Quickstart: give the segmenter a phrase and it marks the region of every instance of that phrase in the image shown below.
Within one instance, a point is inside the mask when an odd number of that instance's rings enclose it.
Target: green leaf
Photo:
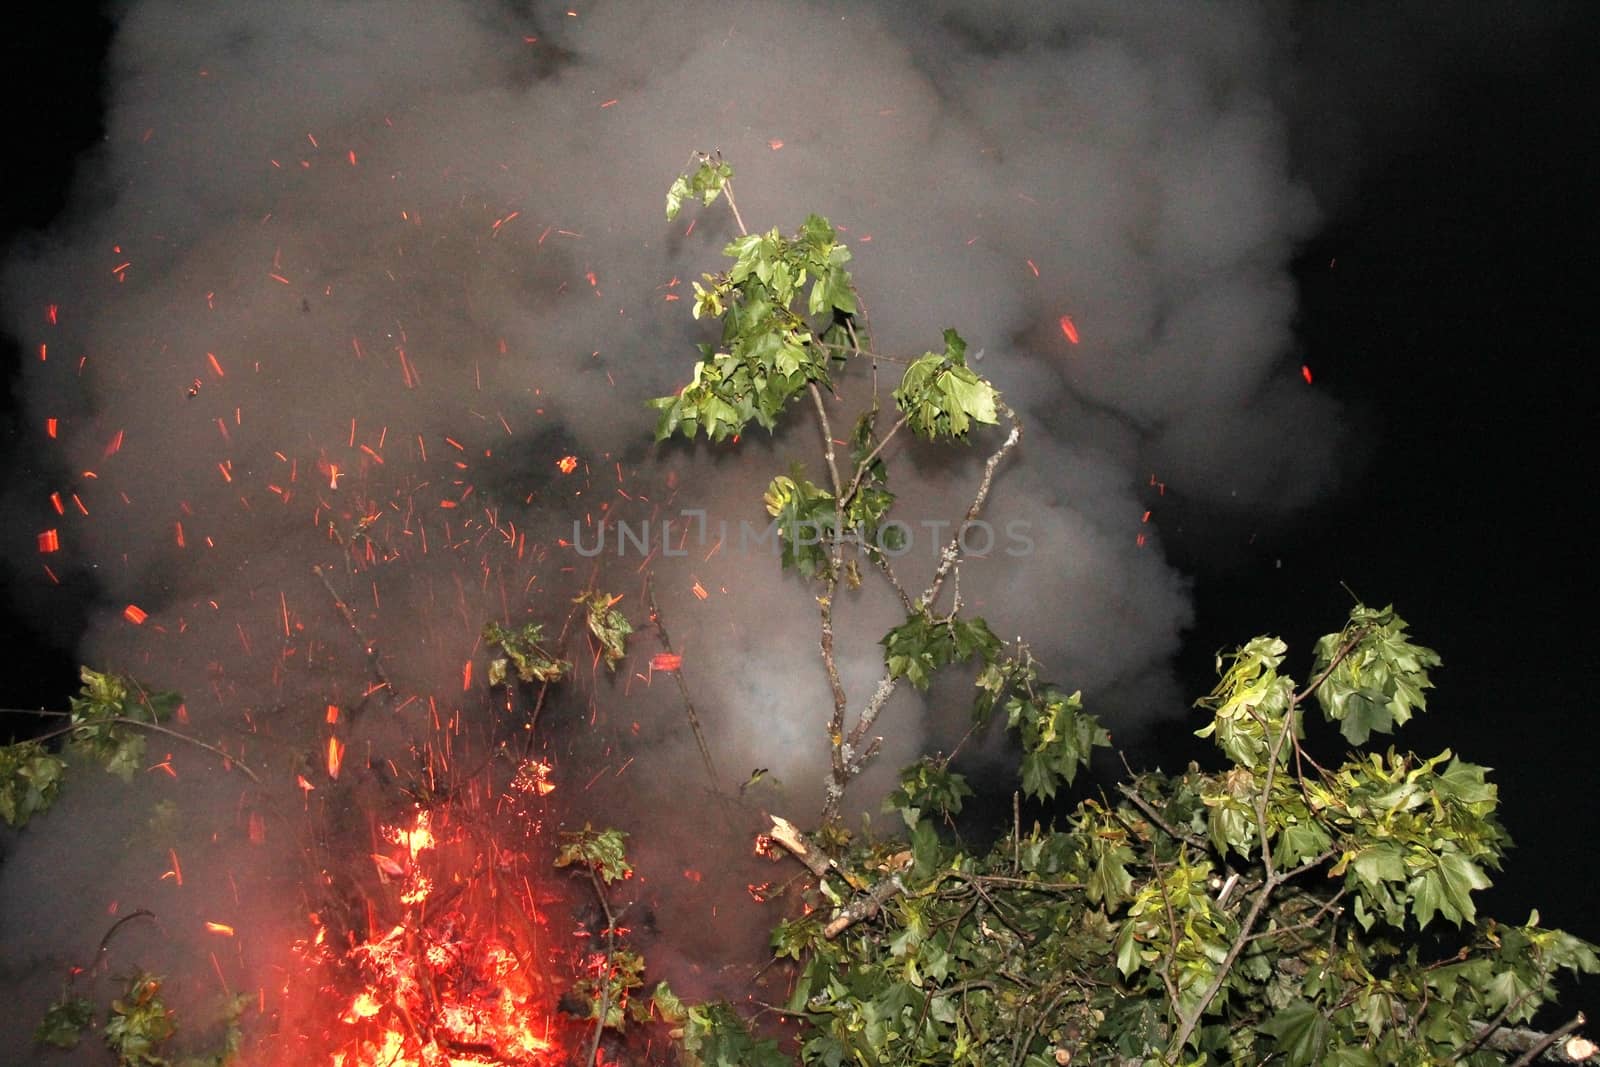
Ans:
[[[1406,635],[1407,625],[1390,606],[1376,610],[1357,604],[1342,632],[1321,637],[1315,648],[1314,675],[1323,679],[1316,689],[1316,697],[1328,721],[1338,723],[1345,738],[1352,744],[1364,744],[1372,732],[1390,734],[1395,726],[1405,724],[1415,711],[1426,710],[1425,690],[1432,686],[1428,671],[1442,662],[1435,651],[1411,643]]]
[[[926,353],[908,366],[893,396],[899,409],[906,417],[913,431],[925,439],[960,438],[966,435],[972,423],[993,424],[998,421],[999,395],[990,383],[974,374],[964,363],[965,341],[952,329],[945,331],[946,348],[943,354]]]
[[[1456,925],[1475,920],[1476,910],[1470,893],[1489,887],[1492,883],[1480,867],[1465,856],[1455,851],[1448,851],[1438,856],[1435,867],[1414,877],[1407,887],[1413,896],[1412,909],[1420,926],[1427,926],[1436,911]]]
[[[884,803],[884,811],[899,811],[908,829],[914,829],[925,813],[932,812],[947,819],[961,812],[964,798],[975,795],[963,775],[948,770],[945,763],[926,757],[900,771],[900,786],[889,794]]]
[[[50,753],[39,742],[25,741],[0,747],[0,818],[13,827],[23,827],[32,817],[49,809],[57,797],[65,768],[64,761]]]
[[[50,1007],[34,1033],[35,1042],[65,1049],[75,1048],[86,1029],[93,1023],[94,1011],[92,1003],[83,997],[75,997],[64,995]]]
[[[144,972],[138,972],[130,978],[124,995],[111,1003],[109,1016],[102,1032],[105,1043],[118,1057],[119,1067],[168,1067],[169,1061],[156,1053],[158,1049],[176,1030],[160,994],[162,979]]]
[[[560,844],[554,867],[580,866],[591,868],[607,884],[629,877],[633,870],[626,858],[626,833],[615,829],[595,831],[586,823],[582,831],[561,831]]]
[[[614,670],[626,654],[626,639],[633,631],[632,624],[613,606],[623,598],[596,590],[581,595],[574,599],[573,603],[585,606],[587,623],[589,631],[599,644],[608,670]]]
[[[1330,1025],[1328,1020],[1316,1006],[1304,1000],[1296,1000],[1259,1025],[1259,1030],[1275,1039],[1277,1050],[1286,1056],[1286,1062],[1293,1067],[1312,1067],[1323,1063],[1330,1039]]]
[[[570,668],[569,662],[554,657],[542,647],[542,624],[528,623],[517,629],[509,631],[492,622],[485,625],[482,634],[484,644],[499,647],[516,667],[520,681],[550,683],[560,680]],[[491,660],[489,671],[490,686],[503,684],[507,676],[507,659]]]
[[[681,1041],[685,1067],[792,1067],[792,1061],[780,1051],[776,1042],[770,1038],[755,1039],[732,1007],[724,1002],[690,1006]]]

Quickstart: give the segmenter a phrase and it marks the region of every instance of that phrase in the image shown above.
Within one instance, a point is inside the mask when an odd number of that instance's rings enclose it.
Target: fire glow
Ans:
[[[340,952],[333,948],[341,940],[317,913],[308,917],[314,932],[295,946],[311,970],[326,979],[323,991],[347,990],[329,1036],[335,1045],[324,1061],[332,1067],[543,1067],[567,1063],[579,1030],[556,1011],[555,977],[567,969],[556,956],[558,939],[547,935],[546,901],[536,900],[522,855],[499,847],[472,815],[422,809],[401,825],[380,827],[378,835],[388,846],[373,856],[378,883],[366,901],[368,934]]]

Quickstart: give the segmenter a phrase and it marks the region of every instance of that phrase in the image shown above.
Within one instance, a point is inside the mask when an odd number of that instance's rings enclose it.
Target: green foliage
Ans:
[[[138,727],[144,723],[159,723],[170,717],[181,702],[179,695],[171,692],[150,692],[124,676],[98,672],[82,666],[80,673],[83,684],[80,694],[71,699],[68,739],[69,746],[103,764],[109,772],[129,782],[136,771],[142,769],[145,750],[145,737]]]
[[[586,619],[589,632],[599,644],[608,670],[613,670],[626,654],[626,639],[633,631],[631,624],[614,606],[622,598],[599,591],[592,591],[575,598],[574,603],[582,605],[586,608]]]
[[[13,827],[22,827],[35,815],[47,810],[55,801],[65,769],[65,762],[48,752],[43,743],[26,741],[0,747],[0,818]]]
[[[612,952],[595,954],[588,962],[589,973],[579,978],[571,992],[586,1003],[588,1011],[585,1017],[601,1023],[607,1029],[622,1030],[630,1020],[642,1021],[648,1017],[648,1005],[639,1005],[631,1000],[631,992],[643,986],[645,961],[638,953],[627,949],[618,949]]]
[[[735,262],[729,270],[694,283],[694,317],[711,316],[722,321],[721,347],[704,343],[690,382],[676,395],[649,401],[658,412],[657,441],[679,434],[691,439],[701,432],[713,442],[740,435],[751,420],[770,431],[787,403],[811,383],[829,384],[830,345],[843,348],[838,325],[858,310],[854,287],[845,265],[852,258],[827,220],[812,214],[795,234],[784,236],[776,229],[760,234],[743,234],[725,247],[724,254]],[[681,177],[668,194],[669,216],[691,192],[710,204],[716,194],[708,177],[700,194],[695,181]],[[731,177],[731,168],[719,162],[714,188],[720,191]]]
[[[1487,1023],[1523,1024],[1552,999],[1556,975],[1600,972],[1595,947],[1560,931],[1480,920],[1473,900],[1509,844],[1494,816],[1498,795],[1483,768],[1454,757],[1356,751],[1325,769],[1314,762],[1298,732],[1302,694],[1281,671],[1286,648],[1274,638],[1257,638],[1219,660],[1220,681],[1203,706],[1224,765],[1211,772],[1192,765],[1180,776],[1142,773],[1124,785],[1120,804],[1085,799],[1058,827],[1034,823],[975,854],[935,825],[968,795],[965,781],[933,760],[908,767],[889,801],[909,830],[906,840],[860,840],[836,857],[840,878],[819,881],[804,914],[777,925],[773,952],[795,968],[795,992],[785,1009],[803,1023],[799,1060],[809,1064],[1050,1064],[1063,1054],[1075,1063],[1500,1064],[1506,1057],[1477,1039]],[[1019,724],[1026,752],[1039,709],[1071,710],[1072,733],[1094,721],[1056,688],[1041,684],[1026,650],[991,660],[979,677],[980,705],[1029,708]],[[1379,648],[1369,667],[1397,674],[1381,657],[1427,659],[1369,635],[1391,624],[1359,606],[1322,661]],[[862,894],[883,895],[882,908],[830,940],[825,925]],[[711,1040],[748,1034],[735,1016],[707,1014]],[[1415,935],[1447,919],[1436,943]]]
[[[1094,717],[1084,712],[1079,691],[1068,695],[1053,686],[1045,686],[1039,690],[1013,695],[1006,704],[1008,726],[1018,732],[1022,744],[1021,781],[1023,792],[1033,798],[1052,798],[1060,784],[1072,785],[1079,769],[1087,766],[1094,748],[1110,745],[1110,736]]]
[[[490,621],[483,629],[482,636],[486,645],[499,647],[505,656],[490,660],[488,676],[491,686],[504,684],[508,676],[508,662],[515,665],[518,678],[522,681],[548,683],[558,681],[572,668],[569,662],[555,657],[543,647],[543,629],[540,623],[528,623],[515,630],[507,630]]]
[[[1364,744],[1372,732],[1388,734],[1409,720],[1414,711],[1426,710],[1425,690],[1432,686],[1427,669],[1440,666],[1440,657],[1432,650],[1411,644],[1406,636],[1407,624],[1394,613],[1392,606],[1377,611],[1360,605],[1352,613],[1349,626],[1342,633],[1326,635],[1317,643],[1314,676],[1328,675],[1316,694],[1327,720],[1339,723],[1344,736],[1351,744]],[[1352,633],[1358,637],[1350,644]]]
[[[662,1010],[663,1017],[681,1031],[681,1048],[685,1067],[788,1067],[793,1061],[782,1053],[774,1039],[754,1038],[742,1020],[728,1005],[721,1003],[685,1005],[674,996],[667,1003],[673,1013]],[[662,993],[666,986],[663,982],[655,994],[658,1008],[663,1007]]]
[[[1473,895],[1487,887],[1510,842],[1495,817],[1498,795],[1484,768],[1453,756],[1355,750],[1320,764],[1307,731],[1304,703],[1313,697],[1350,746],[1393,731],[1421,709],[1438,655],[1411,642],[1394,610],[1356,606],[1342,629],[1316,643],[1310,683],[1301,690],[1285,671],[1286,644],[1263,635],[1217,659],[1218,685],[1198,704],[1221,765],[1171,776],[1148,770],[1050,822],[1017,823],[988,849],[969,849],[954,824],[972,788],[945,760],[924,759],[905,769],[886,803],[906,827],[901,838],[850,834],[840,825],[838,797],[876,747],[868,732],[898,681],[928,691],[934,672],[960,662],[976,668],[973,719],[981,727],[1001,708],[1019,743],[1018,791],[1049,802],[1111,738],[1073,693],[1043,681],[1026,645],[1003,646],[983,620],[933,607],[960,554],[944,555],[928,592],[913,601],[876,542],[892,503],[883,446],[905,425],[924,440],[963,440],[1008,412],[994,388],[965,364],[965,341],[951,328],[942,351],[910,360],[893,397],[900,417],[881,438],[877,392],[846,442],[837,441],[819,403],[829,483],[813,484],[798,469],[770,481],[764,501],[784,540],[783,565],[823,584],[820,649],[834,689],[828,805],[812,845],[831,859],[772,934],[773,957],[792,971],[792,994],[781,1010],[797,1025],[800,1062],[827,1065],[1265,1064],[1495,1064],[1487,1028],[1526,1021],[1551,998],[1556,974],[1600,971],[1595,948],[1564,933],[1480,919]],[[697,286],[695,312],[722,320],[722,346],[704,345],[691,382],[678,396],[658,399],[658,436],[736,436],[752,418],[768,430],[800,390],[828,386],[833,361],[868,355],[855,331],[856,297],[831,225],[813,215],[796,235],[744,234],[726,248],[735,266]],[[832,655],[835,586],[860,581],[852,545],[887,576],[908,613],[883,639],[884,677],[852,730]],[[690,1064],[788,1063],[728,1005],[685,1005],[659,990],[654,1010],[678,1029]],[[676,183],[668,204],[728,191],[728,173]],[[1007,443],[992,456],[967,518],[976,517]],[[851,468],[837,470],[833,445],[849,443]]]
[[[903,624],[889,631],[881,641],[885,649],[885,662],[891,678],[905,677],[918,689],[927,690],[934,672],[952,662],[969,662],[977,655],[986,664],[994,660],[1001,652],[1001,644],[981,617],[967,620],[955,617],[935,618],[924,611],[909,615]]]
[[[170,1062],[156,1052],[175,1032],[175,1026],[161,996],[161,979],[142,971],[130,978],[124,995],[111,1003],[109,1016],[102,1033],[105,1043],[117,1056],[119,1067],[169,1067]]]
[[[595,831],[587,823],[582,831],[562,831],[560,835],[561,843],[554,865],[558,867],[581,866],[590,869],[607,885],[632,875],[632,868],[626,858],[626,833],[615,829]]]
[[[182,701],[177,693],[149,690],[125,676],[81,668],[81,692],[70,700],[70,711],[38,713],[63,720],[65,724],[42,738],[0,746],[0,819],[14,827],[24,826],[33,816],[48,810],[57,797],[67,763],[48,749],[44,741],[61,736],[68,750],[102,764],[106,770],[128,782],[144,765],[145,731],[171,717]]]
[[[915,830],[925,812],[932,812],[944,819],[949,819],[961,812],[964,798],[975,795],[962,774],[949,771],[944,762],[925,758],[901,770],[899,786],[884,800],[884,811],[899,811],[909,830]]]
[[[697,167],[692,175],[680,175],[670,187],[666,197],[666,217],[668,221],[675,219],[679,212],[683,201],[687,199],[699,199],[707,206],[714,202],[733,173],[731,166],[724,162],[719,157],[701,156]]]
[[[76,1048],[83,1034],[94,1022],[94,1006],[87,998],[64,995],[47,1010],[46,1014],[34,1033],[35,1043],[66,1049]]]
[[[781,550],[781,564],[786,569],[794,569],[807,579],[830,572],[830,552],[835,534],[836,502],[833,495],[805,478],[797,468],[788,476],[776,476],[770,484],[763,499],[767,511],[774,519]]]
[[[998,392],[987,382],[965,365],[966,343],[953,328],[944,332],[945,348],[942,354],[926,353],[908,367],[894,396],[897,406],[908,417],[910,426],[920,436],[927,439],[965,438],[974,423],[992,425],[998,422]]]

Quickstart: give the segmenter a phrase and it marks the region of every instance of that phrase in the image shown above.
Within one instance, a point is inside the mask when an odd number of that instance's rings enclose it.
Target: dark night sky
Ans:
[[[1174,560],[1197,580],[1198,621],[1186,644],[1182,673],[1194,693],[1207,686],[1212,652],[1261,632],[1280,632],[1303,658],[1315,636],[1336,626],[1349,606],[1341,581],[1372,603],[1394,602],[1419,639],[1444,655],[1430,712],[1400,740],[1422,752],[1449,744],[1465,757],[1500,769],[1504,820],[1518,844],[1486,910],[1520,922],[1530,904],[1540,904],[1547,921],[1600,941],[1590,890],[1600,873],[1589,831],[1599,743],[1589,717],[1597,682],[1594,557],[1586,514],[1594,491],[1588,440],[1595,414],[1592,361],[1596,270],[1594,206],[1600,167],[1593,102],[1600,99],[1595,44],[1600,23],[1593,5],[1537,69],[1451,72],[1431,102],[1428,117],[1371,163],[1298,260],[1300,343],[1316,384],[1344,401],[1371,456],[1336,496],[1288,524],[1253,532],[1197,513],[1165,537]],[[0,202],[0,233],[45,225],[62,206],[74,156],[97,140],[98,68],[109,27],[83,11],[13,24],[4,37],[6,196]],[[9,617],[4,638],[14,667],[4,683],[4,706],[59,705],[74,681],[71,654],[50,650],[38,631],[72,632],[70,615],[40,627]],[[7,545],[7,561],[29,572],[32,545]],[[8,456],[14,429],[8,388],[4,426]]]

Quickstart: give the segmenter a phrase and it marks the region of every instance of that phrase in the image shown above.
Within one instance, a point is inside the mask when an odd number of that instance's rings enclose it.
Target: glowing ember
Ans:
[[[555,790],[556,785],[548,779],[552,769],[549,763],[532,759],[523,761],[511,783],[511,788],[517,792],[547,795]]]
[[[651,661],[651,670],[675,671],[680,668],[682,661],[682,655],[664,652],[655,654]]]
[[[1059,320],[1059,326],[1063,334],[1071,344],[1079,344],[1079,333],[1071,317],[1066,315],[1062,315]]]
[[[328,1037],[337,1045],[321,1061],[335,1067],[551,1067],[572,1062],[563,1046],[577,1030],[565,1028],[554,1008],[556,989],[544,976],[535,953],[545,919],[534,905],[526,878],[514,875],[516,856],[491,845],[487,856],[476,852],[476,838],[441,809],[418,811],[407,825],[380,827],[381,837],[407,849],[410,865],[381,854],[372,855],[381,872],[399,881],[399,893],[387,889],[369,899],[364,924],[376,932],[339,953],[329,947],[342,942],[313,914],[316,936],[295,946],[309,962],[344,976],[337,984],[355,986]],[[398,921],[377,922],[388,908]]]
[[[1307,384],[1312,384],[1313,380],[1313,375],[1308,365],[1302,365],[1300,369],[1302,377]]]
[[[571,474],[576,470],[578,463],[577,457],[573,455],[567,455],[558,460],[556,465],[562,474]]]
[[[136,605],[130,604],[125,607],[123,614],[125,618],[130,622],[136,625],[140,625],[144,623],[148,617],[147,613]]]

